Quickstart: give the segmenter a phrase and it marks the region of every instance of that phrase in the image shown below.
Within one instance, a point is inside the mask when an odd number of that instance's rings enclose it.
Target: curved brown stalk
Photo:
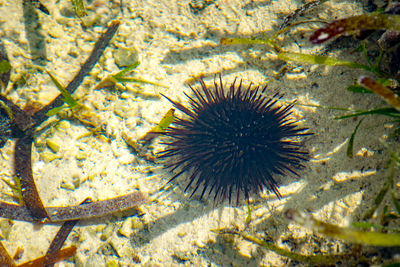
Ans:
[[[32,134],[28,134],[17,140],[15,146],[15,150],[14,157],[15,163],[14,170],[15,168],[15,173],[20,181],[21,187],[21,193],[24,203],[28,209],[31,213],[32,217],[36,218],[37,220],[41,220],[48,217],[46,211],[38,193],[37,188],[35,184],[32,172],[31,154],[33,138]]]
[[[43,222],[46,223],[61,222],[79,219],[90,219],[94,217],[99,217],[116,212],[127,210],[144,203],[146,199],[145,195],[140,192],[134,192],[129,194],[105,200],[97,201],[83,205],[63,207],[49,207],[45,208],[48,215],[49,220]],[[0,217],[16,220],[32,222],[37,220],[37,218],[33,217],[30,211],[27,207],[3,202],[0,202]]]
[[[120,25],[120,21],[116,20],[112,21],[106,32],[102,34],[96,43],[89,57],[74,78],[68,85],[65,89],[71,94],[75,93],[74,92],[82,82],[84,77],[88,75],[100,58]],[[62,101],[63,96],[61,94],[57,97],[50,103],[42,109],[34,114],[32,117],[35,121],[37,126],[44,122],[48,118],[46,114],[49,110],[64,104],[63,99]]]
[[[77,247],[75,246],[70,246],[72,247],[68,247],[61,250],[57,254],[55,260],[54,258],[55,262],[61,261],[68,258],[72,256],[76,253],[77,249]],[[43,256],[38,258],[37,258],[28,262],[18,265],[18,267],[40,267],[44,266],[45,260],[45,256]]]
[[[77,224],[79,220],[73,220],[71,221],[67,221],[63,223],[56,235],[52,241],[45,256],[45,260],[44,261],[43,266],[48,267],[53,267],[55,263],[63,245],[65,241],[75,225]]]
[[[63,105],[62,96],[60,95],[44,108],[31,117],[15,105],[11,103],[4,96],[4,101],[8,104],[15,118],[13,123],[23,132],[21,138],[17,140],[15,147],[15,155],[14,153],[15,164],[14,168],[16,174],[20,180],[21,184],[21,191],[23,200],[28,209],[37,220],[41,220],[47,217],[46,210],[41,200],[35,184],[32,172],[31,152],[33,139],[33,135],[31,129],[39,125],[45,120],[47,119],[46,112],[56,106]],[[66,89],[68,92],[73,93],[83,80],[83,79],[92,69],[97,62],[117,30],[120,23],[119,21],[113,21],[107,30],[99,39],[96,43],[94,48],[91,54],[73,80],[69,84]]]

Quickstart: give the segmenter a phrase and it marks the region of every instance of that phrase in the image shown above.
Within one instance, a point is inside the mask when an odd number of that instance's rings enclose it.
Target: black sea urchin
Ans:
[[[201,198],[208,189],[208,196],[214,191],[214,202],[219,195],[223,199],[227,198],[231,201],[232,192],[237,191],[237,203],[242,191],[247,200],[251,191],[256,192],[262,191],[264,186],[280,198],[279,186],[273,175],[279,174],[283,175],[289,172],[298,175],[295,170],[303,166],[301,162],[306,160],[306,152],[300,150],[300,144],[296,140],[300,136],[308,135],[305,128],[298,128],[295,122],[289,118],[293,104],[282,106],[278,104],[276,98],[281,97],[277,93],[270,99],[261,94],[265,92],[266,86],[259,94],[259,87],[243,89],[241,81],[237,87],[234,82],[226,93],[220,77],[220,84],[214,82],[215,90],[210,90],[201,79],[201,90],[191,88],[194,98],[186,94],[190,101],[189,108],[166,97],[178,109],[186,114],[187,118],[177,118],[174,122],[175,126],[169,128],[165,134],[172,139],[166,143],[169,147],[160,154],[160,158],[171,158],[166,167],[177,172],[169,181],[170,182],[182,174],[188,172],[190,176],[185,192],[195,180],[195,187],[191,195],[192,196],[202,184]]]

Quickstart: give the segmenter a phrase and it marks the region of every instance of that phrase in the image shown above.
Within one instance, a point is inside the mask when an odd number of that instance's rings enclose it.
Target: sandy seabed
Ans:
[[[39,192],[45,206],[60,206],[77,205],[85,199],[102,200],[139,190],[149,195],[152,201],[139,207],[135,215],[130,217],[110,216],[79,223],[66,241],[66,245],[76,244],[79,250],[73,260],[62,262],[57,266],[128,266],[137,264],[142,266],[281,266],[291,261],[236,237],[218,235],[210,230],[225,227],[243,230],[250,234],[271,237],[279,246],[301,253],[346,253],[347,244],[314,236],[311,231],[288,221],[281,212],[289,208],[307,211],[323,221],[343,226],[360,217],[369,205],[382,184],[382,169],[387,159],[379,139],[390,132],[382,117],[365,118],[354,143],[355,155],[351,160],[346,155],[347,141],[358,121],[352,120],[334,120],[341,112],[298,105],[294,116],[316,134],[303,140],[312,157],[298,180],[284,178],[280,191],[283,197],[280,201],[272,193],[266,192],[251,199],[253,221],[246,227],[247,206],[230,207],[227,202],[215,205],[212,200],[189,199],[183,191],[186,183],[183,176],[166,189],[159,190],[171,176],[161,165],[151,163],[134,154],[122,137],[125,133],[134,139],[141,137],[155,125],[172,106],[160,93],[187,104],[183,92],[200,76],[210,85],[220,72],[225,83],[230,84],[237,76],[246,84],[269,84],[267,93],[282,92],[286,102],[296,100],[299,104],[360,109],[382,106],[383,102],[374,95],[358,95],[345,90],[363,72],[342,67],[308,66],[290,66],[280,75],[276,75],[285,64],[264,45],[220,45],[220,39],[227,37],[262,38],[276,32],[286,16],[301,6],[304,1],[218,0],[196,13],[186,0],[122,1],[93,0],[87,3],[89,15],[84,21],[90,25],[85,28],[75,15],[69,1],[41,1],[51,11],[49,16],[38,10],[24,11],[22,1],[6,0],[0,2],[0,35],[8,53],[13,69],[11,81],[16,82],[24,76],[27,84],[9,92],[9,98],[22,107],[30,102],[48,103],[59,93],[47,74],[37,66],[50,70],[64,86],[72,79],[88,56],[96,40],[112,19],[121,20],[119,31],[102,58],[74,96],[92,109],[104,123],[104,135],[94,136],[86,126],[73,119],[60,119],[45,130],[36,134],[33,170]],[[44,255],[59,226],[40,226],[14,220],[7,229],[1,227],[5,246],[12,256],[19,246],[25,250],[19,263]],[[125,88],[107,89],[92,89],[100,80],[121,70],[115,63],[122,58],[115,51],[134,50],[141,63],[132,75],[164,86],[128,83]],[[326,2],[306,13],[300,20],[331,20],[365,12],[360,2],[335,0]],[[285,51],[319,54],[326,46],[312,46],[307,39],[312,30],[322,25],[309,23],[293,28],[289,34],[281,35],[279,42]],[[10,140],[1,151],[0,179],[12,181],[12,159],[14,142]],[[355,47],[347,43],[340,49],[325,50],[325,54],[360,63],[360,53],[347,53]],[[4,183],[0,183],[2,201],[12,202],[12,190]],[[47,139],[59,145],[59,150],[50,149]],[[157,142],[152,146],[155,152],[164,148]]]

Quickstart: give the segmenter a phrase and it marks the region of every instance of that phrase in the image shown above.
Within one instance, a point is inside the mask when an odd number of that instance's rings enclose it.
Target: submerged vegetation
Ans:
[[[70,83],[65,87],[58,81],[57,74],[47,70],[48,76],[60,93],[56,99],[43,107],[34,107],[29,112],[20,108],[7,98],[6,94],[0,94],[0,148],[10,139],[16,139],[14,176],[14,181],[3,180],[12,190],[11,196],[19,205],[0,201],[0,217],[10,219],[45,224],[63,223],[44,256],[19,266],[51,266],[55,262],[68,258],[76,253],[78,247],[72,246],[62,249],[63,244],[79,220],[86,220],[133,208],[145,202],[147,198],[140,192],[136,191],[126,195],[93,202],[88,198],[79,205],[63,207],[46,207],[42,202],[34,180],[32,169],[32,157],[33,141],[41,125],[50,118],[55,120],[71,117],[88,126],[92,132],[104,132],[103,120],[79,99],[74,96],[75,91],[99,60],[118,28],[119,22],[115,20],[97,41],[90,56]],[[394,226],[400,217],[400,197],[398,187],[400,152],[396,143],[392,144],[387,141],[381,141],[389,158],[384,170],[378,172],[386,179],[368,210],[364,213],[360,221],[352,222],[349,226],[341,227],[315,219],[312,215],[296,210],[287,210],[284,215],[292,223],[307,228],[322,236],[355,244],[353,251],[348,254],[337,254],[321,253],[312,255],[294,252],[283,248],[268,239],[267,233],[258,237],[244,230],[232,229],[219,229],[214,232],[220,235],[235,235],[294,261],[312,265],[322,265],[346,263],[355,264],[368,258],[358,258],[362,252],[357,245],[370,246],[383,246],[391,248],[400,246],[399,227]],[[301,15],[327,1],[321,1],[310,1],[285,18],[279,30],[270,37],[264,39],[242,38],[221,38],[221,44],[225,46],[239,44],[256,45],[264,45],[279,59],[289,63],[330,66],[342,66],[365,71],[366,75],[355,77],[358,82],[347,87],[349,91],[364,94],[375,94],[385,100],[387,104],[383,107],[377,108],[366,107],[365,110],[352,110],[346,107],[332,107],[314,106],[318,108],[329,108],[346,114],[339,114],[335,119],[361,118],[355,124],[354,130],[349,137],[346,154],[349,158],[353,158],[353,146],[364,117],[381,115],[391,118],[396,127],[393,135],[399,135],[400,101],[398,97],[400,78],[393,59],[390,67],[384,64],[384,57],[396,57],[387,50],[379,50],[378,57],[371,59],[368,55],[366,42],[362,42],[357,50],[366,64],[341,59],[315,54],[295,53],[291,51],[284,51],[278,40],[279,36],[302,24],[296,21]],[[334,21],[315,31],[310,38],[311,43],[322,43],[345,34],[354,34],[373,30],[400,31],[400,16],[387,12],[355,16]],[[124,132],[121,136],[138,156],[152,162],[157,162],[157,156],[148,149],[151,141],[166,133],[172,135],[170,125],[174,120],[174,109],[170,109],[160,121],[149,131],[137,139]],[[126,83],[135,83],[162,86],[160,84],[135,77],[127,76],[139,65],[139,60],[127,66],[117,73],[107,77],[94,86],[94,90],[102,88],[111,88],[124,91]],[[9,83],[12,65],[0,42],[0,89],[4,92]],[[17,266],[13,259],[0,241],[0,265]],[[218,1],[190,1],[192,12],[197,14]],[[72,0],[75,15],[81,19],[88,13],[82,0]],[[248,215],[245,225],[251,224],[251,204],[248,204]],[[39,10],[48,10],[38,1],[31,1],[38,3]],[[57,151],[57,146],[48,141],[47,145]],[[293,157],[294,164],[299,155],[291,151]],[[276,194],[280,196],[273,184],[268,184]],[[383,209],[382,215],[374,216],[379,208]],[[185,109],[180,103],[173,102],[177,108]],[[281,115],[285,119],[287,110],[284,108]],[[386,44],[390,42],[386,36]],[[224,194],[230,190],[225,189]]]
[[[50,246],[48,251],[44,257],[25,264],[32,266],[47,266],[52,265],[56,262],[71,256],[76,252],[76,247],[61,249],[66,239],[76,223],[82,219],[89,219],[129,209],[145,202],[146,198],[141,192],[135,192],[122,196],[101,201],[90,202],[90,199],[78,206],[58,207],[44,207],[35,184],[32,171],[32,158],[31,154],[33,138],[36,128],[50,116],[54,115],[63,108],[63,102],[67,103],[70,108],[77,108],[80,104],[71,96],[85,77],[91,70],[97,62],[113,36],[116,32],[120,23],[117,21],[113,21],[106,32],[99,38],[91,54],[78,73],[65,89],[52,74],[48,73],[61,94],[50,103],[32,115],[22,110],[3,95],[0,95],[3,113],[10,117],[10,127],[13,131],[11,138],[17,138],[15,149],[14,162],[16,186],[12,186],[24,205],[18,205],[0,202],[0,217],[17,220],[46,223],[64,222]],[[16,266],[13,260],[0,242],[0,266]],[[8,85],[8,79],[3,79],[3,84]],[[4,68],[3,73],[7,72],[11,68]]]
[[[313,32],[309,39],[312,44],[320,44],[343,35],[369,36],[375,30],[384,31],[379,41],[378,56],[374,62],[369,58],[365,40],[361,42],[358,50],[369,64],[364,64],[316,54],[295,53],[290,51],[285,51],[281,48],[277,37],[281,34],[290,30],[300,24],[291,21],[309,9],[317,6],[326,1],[311,1],[287,17],[278,32],[264,39],[234,38],[222,38],[221,45],[247,44],[265,44],[271,53],[276,55],[279,59],[290,63],[332,66],[342,66],[366,71],[367,75],[356,77],[357,84],[349,85],[347,89],[352,92],[366,94],[374,93],[386,101],[389,106],[364,110],[353,110],[343,107],[335,107],[330,109],[348,111],[346,115],[337,116],[336,119],[343,119],[367,116],[383,115],[393,119],[395,127],[394,135],[398,135],[398,129],[400,129],[400,100],[398,95],[400,80],[397,55],[392,53],[393,49],[386,49],[390,45],[398,47],[398,34],[400,30],[400,15],[398,11],[399,4],[395,3],[387,8],[387,12],[358,15],[334,21]],[[398,186],[399,179],[400,151],[396,141],[381,140],[389,156],[386,171],[386,179],[376,196],[373,204],[362,217],[362,221],[353,222],[350,227],[340,227],[317,220],[310,215],[294,210],[287,210],[286,215],[288,219],[323,236],[365,246],[390,247],[400,247],[400,227],[388,227],[389,222],[397,226],[400,215],[400,196]],[[345,261],[350,265],[369,260],[365,257],[359,258],[361,251],[346,255],[324,255],[318,256],[298,254],[280,248],[272,243],[248,234],[244,231],[225,229],[218,229],[217,233],[238,235],[249,241],[293,260],[310,264],[327,265]],[[347,156],[351,158],[355,136],[363,119],[359,119],[348,141]],[[378,219],[381,223],[375,223],[373,217],[378,208],[383,206],[384,211]],[[393,262],[393,258],[384,263],[389,265]],[[384,203],[384,199],[389,199],[390,205]],[[379,171],[382,177],[385,171]],[[328,108],[321,106],[314,106],[318,108]],[[386,55],[386,61],[381,60]],[[387,61],[391,64],[389,69]],[[378,121],[376,126],[381,126]]]

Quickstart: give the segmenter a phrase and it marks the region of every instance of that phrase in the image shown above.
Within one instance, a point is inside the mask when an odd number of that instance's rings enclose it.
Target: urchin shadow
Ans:
[[[180,201],[180,207],[172,213],[164,216],[148,223],[143,229],[131,235],[130,240],[132,247],[139,247],[143,246],[148,243],[152,240],[160,236],[171,229],[176,227],[181,224],[194,221],[194,220],[203,216],[211,212],[214,208],[205,201],[204,199],[200,201],[194,199],[190,199],[186,197],[182,190],[182,194],[168,194],[168,198],[171,203],[178,201]],[[170,188],[171,192],[173,190]]]

